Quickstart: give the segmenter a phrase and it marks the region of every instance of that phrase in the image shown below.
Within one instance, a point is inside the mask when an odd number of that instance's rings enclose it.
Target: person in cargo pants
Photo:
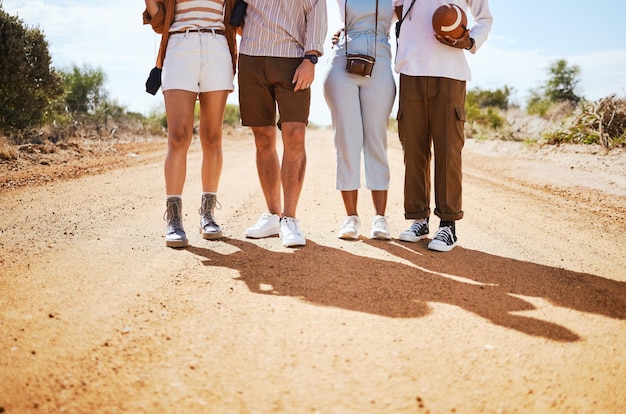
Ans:
[[[492,24],[492,19],[487,0],[450,0],[465,12],[470,11],[474,21],[473,26],[458,39],[434,34],[432,23],[433,12],[442,4],[440,0],[400,0],[399,18],[401,25],[399,31],[395,71],[400,74],[399,95],[399,107],[397,116],[399,137],[404,150],[405,172],[404,199],[405,218],[412,221],[410,228],[402,232],[398,238],[403,241],[414,242],[429,236],[430,196],[431,180],[430,176],[431,144],[434,152],[434,184],[435,206],[434,214],[440,218],[439,226],[428,246],[429,250],[450,251],[456,246],[457,240],[455,223],[463,217],[462,202],[462,149],[464,145],[464,136],[466,83],[471,76],[465,53],[476,53],[486,40]]]

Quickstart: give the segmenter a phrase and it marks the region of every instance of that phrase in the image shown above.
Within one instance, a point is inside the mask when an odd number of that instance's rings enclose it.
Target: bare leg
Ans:
[[[386,211],[387,200],[388,192],[387,190],[374,190],[370,193],[372,193],[372,198],[376,213],[378,215],[384,216]]]
[[[283,216],[292,217],[296,218],[296,211],[304,180],[306,165],[305,136],[306,126],[304,123],[294,122],[286,122],[282,124],[282,132],[284,149],[281,172],[281,177],[284,196],[284,203]]]
[[[224,111],[228,95],[228,91],[215,91],[215,92],[200,93],[200,140],[203,154],[201,174],[202,180],[202,188],[203,192],[217,192],[222,169],[223,160],[222,153],[222,130]]]
[[[343,200],[347,215],[351,216],[355,215],[358,216],[357,209],[358,194],[358,190],[352,190],[350,191],[341,191],[342,198]]]
[[[256,151],[256,161],[258,174],[261,185],[269,212],[273,214],[281,215],[281,182],[280,165],[276,148],[276,129],[273,125],[266,127],[251,127],[255,137]]]
[[[178,90],[166,90],[164,94],[165,103],[168,126],[168,148],[164,168],[166,194],[171,195],[181,195],[183,190],[186,176],[187,160],[187,152],[192,139],[192,133],[195,101],[197,94],[193,92]]]

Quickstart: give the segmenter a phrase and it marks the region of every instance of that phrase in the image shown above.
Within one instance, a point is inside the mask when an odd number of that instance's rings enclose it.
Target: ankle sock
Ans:
[[[439,227],[450,227],[452,231],[453,234],[456,235],[455,230],[455,221],[441,221]]]

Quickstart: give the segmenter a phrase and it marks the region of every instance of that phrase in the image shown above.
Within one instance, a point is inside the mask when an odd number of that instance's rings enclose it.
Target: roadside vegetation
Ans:
[[[163,108],[144,115],[130,111],[109,96],[106,86],[106,75],[101,68],[72,65],[67,68],[53,68],[48,46],[43,32],[38,27],[26,27],[22,20],[5,12],[0,1],[0,86],[0,161],[18,159],[20,148],[45,142],[54,144],[76,138],[95,140],[117,140],[166,136],[167,122]],[[530,93],[530,97],[523,107],[512,99],[513,88],[506,86],[493,90],[475,88],[468,91],[466,105],[466,132],[468,137],[478,139],[496,139],[535,142],[546,144],[574,143],[599,145],[607,150],[618,147],[626,147],[626,100],[613,95],[594,102],[588,101],[577,92],[580,70],[577,66],[571,66],[564,60],[557,60],[548,69],[548,78],[545,83]],[[239,125],[239,109],[236,105],[228,104],[223,124],[234,126]]]
[[[507,86],[494,90],[472,89],[468,91],[466,106],[467,121],[466,129],[468,136],[480,139],[495,138],[506,140],[525,141],[556,145],[564,143],[589,144],[601,145],[605,150],[620,147],[626,147],[626,99],[612,95],[593,102],[585,99],[577,93],[580,73],[579,67],[570,65],[564,60],[557,60],[548,69],[548,79],[539,88],[530,91],[530,96],[524,109],[511,101],[513,89]]]

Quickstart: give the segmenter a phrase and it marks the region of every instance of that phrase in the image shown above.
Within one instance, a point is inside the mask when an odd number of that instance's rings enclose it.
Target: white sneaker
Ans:
[[[388,222],[386,216],[377,215],[372,219],[371,237],[372,239],[385,240],[390,240],[391,236]]]
[[[359,217],[355,215],[352,215],[347,217],[343,223],[341,228],[337,235],[338,238],[346,240],[351,240],[358,239],[360,232],[361,221]]]
[[[454,227],[443,226],[438,229],[435,233],[432,240],[428,245],[428,249],[443,252],[447,252],[453,249],[457,244],[457,239]]]
[[[280,236],[281,236],[283,245],[287,247],[304,246],[306,242],[305,238],[302,233],[299,226],[299,220],[289,217],[283,217],[280,221]]]
[[[268,212],[264,212],[261,216],[255,225],[251,226],[246,230],[245,235],[248,238],[264,238],[272,236],[278,235],[280,231],[280,217],[276,214],[272,214]]]
[[[399,240],[403,241],[412,242],[416,242],[424,238],[427,238],[429,233],[428,219],[419,219],[414,221],[409,229],[402,232],[399,236]]]

